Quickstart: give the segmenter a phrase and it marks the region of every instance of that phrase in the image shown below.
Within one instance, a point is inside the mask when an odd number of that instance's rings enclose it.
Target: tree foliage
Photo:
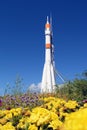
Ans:
[[[65,98],[79,101],[82,100],[87,99],[87,71],[86,73],[85,71],[84,76],[83,78],[83,74],[82,72],[82,76],[79,80],[79,78],[74,79],[73,81],[69,81],[65,84],[59,87],[57,87],[57,89],[56,94],[60,97],[61,97]]]
[[[19,95],[23,93],[23,91],[24,85],[22,81],[24,80],[18,75],[17,74],[15,81],[13,86],[12,84],[12,86],[8,83],[5,90],[4,95]]]

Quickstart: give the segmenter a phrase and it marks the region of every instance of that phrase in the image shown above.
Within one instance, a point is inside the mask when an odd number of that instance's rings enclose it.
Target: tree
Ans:
[[[76,87],[77,100],[82,100],[87,98],[87,80],[85,79],[75,79],[73,82],[75,89]]]
[[[84,77],[85,78],[87,79],[87,70],[85,70],[82,74]]]
[[[18,75],[17,74],[14,85],[13,86],[9,84],[11,83],[7,83],[4,93],[4,95],[16,95],[24,93],[23,92],[24,84],[22,83],[23,79]]]
[[[22,93],[23,89],[23,85],[22,80],[23,80],[18,74],[15,81],[15,84],[12,89],[12,94],[15,95],[22,94],[23,92]]]
[[[77,78],[72,81],[68,81],[67,83],[62,85],[63,86],[58,87],[56,92],[58,93],[56,94],[60,96],[58,97],[63,97],[61,98],[66,97],[68,99],[73,99],[78,101],[82,100],[87,99],[87,73],[85,70],[84,75],[84,77],[82,72],[82,76],[81,74],[80,78]]]

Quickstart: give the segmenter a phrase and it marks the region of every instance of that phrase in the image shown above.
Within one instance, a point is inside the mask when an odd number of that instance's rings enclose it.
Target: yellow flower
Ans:
[[[51,111],[55,110],[53,111],[55,112],[63,106],[63,105],[67,102],[62,99],[57,98],[53,97],[47,97],[49,98],[44,98],[44,100],[45,104],[41,106],[49,110],[53,110]]]
[[[4,110],[3,112],[5,115],[9,113],[11,111],[8,110]]]
[[[1,119],[4,115],[5,117],[5,115],[4,111],[0,110],[0,117]]]
[[[10,113],[6,114],[7,115],[3,118],[7,119],[7,120],[12,118],[12,113],[8,112]]]
[[[3,127],[0,123],[0,130],[2,130],[2,126]]]
[[[19,128],[24,129],[25,129],[26,125],[26,123],[20,122],[17,126],[18,130]]]
[[[18,130],[20,127],[21,129],[25,129],[26,125],[30,123],[30,118],[28,117],[22,117],[19,122],[17,126]]]
[[[50,126],[49,124],[48,128],[50,127],[54,128],[52,129],[55,130],[59,129],[60,126],[62,126],[62,122],[57,119],[55,121],[54,119],[51,123],[50,121]]]
[[[51,111],[55,113],[58,111],[53,107]]]
[[[14,108],[9,111],[15,116],[17,116],[21,114],[22,110],[22,108]]]
[[[66,118],[64,125],[63,130],[87,130],[87,108],[83,109],[82,109],[73,113],[69,114]]]
[[[42,100],[46,103],[47,102],[51,102],[49,101],[55,100],[55,97],[47,97],[49,98],[45,98]]]
[[[14,126],[13,127],[11,122],[7,122],[6,125],[5,124],[2,128],[2,130],[16,130]]]
[[[56,113],[52,112],[50,112],[50,118],[51,120],[55,120],[59,118],[58,117]]]
[[[65,105],[66,108],[73,109],[77,107],[78,105],[79,104],[75,101],[70,100],[66,103],[65,103],[64,107]]]
[[[84,108],[87,108],[87,103],[85,103],[84,106]]]
[[[5,118],[1,118],[0,120],[0,124],[4,125],[5,123],[6,125],[7,120]]]
[[[37,123],[39,125],[41,123],[42,124],[44,122],[49,119],[48,118],[50,117],[48,116],[49,115],[49,111],[44,108],[41,108],[41,107],[37,107],[33,109],[30,117],[30,121],[31,123]],[[40,121],[41,120],[41,121]],[[38,122],[38,123],[37,122]]]
[[[39,126],[43,124],[48,124],[48,123],[50,120],[50,114],[46,115],[48,116],[43,117],[43,116],[39,118],[39,120],[37,122],[37,126]]]
[[[30,125],[28,129],[29,130],[38,130],[38,128],[33,124],[34,125]]]

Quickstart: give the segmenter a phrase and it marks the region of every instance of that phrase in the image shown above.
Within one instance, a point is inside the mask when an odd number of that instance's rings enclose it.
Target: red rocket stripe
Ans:
[[[48,28],[50,28],[50,24],[48,22],[45,26],[46,30]]]
[[[51,44],[50,43],[46,43],[46,48],[51,48]]]

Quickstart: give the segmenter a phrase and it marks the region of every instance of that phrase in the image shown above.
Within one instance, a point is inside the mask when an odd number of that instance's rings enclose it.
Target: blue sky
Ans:
[[[1,96],[4,92],[5,88],[8,83],[13,87],[17,75],[19,75],[23,78],[23,82],[25,85],[26,90],[30,84],[31,85],[32,83],[37,84],[41,82],[44,62],[45,44],[44,31],[44,27],[46,20],[46,16],[51,14],[52,12],[53,22],[53,40],[55,48],[55,60],[56,68],[66,79],[70,80],[74,79],[76,74],[79,74],[85,70],[87,70],[87,36],[87,1],[85,0],[14,0],[16,1],[10,0],[4,0],[0,1],[0,94]]]

